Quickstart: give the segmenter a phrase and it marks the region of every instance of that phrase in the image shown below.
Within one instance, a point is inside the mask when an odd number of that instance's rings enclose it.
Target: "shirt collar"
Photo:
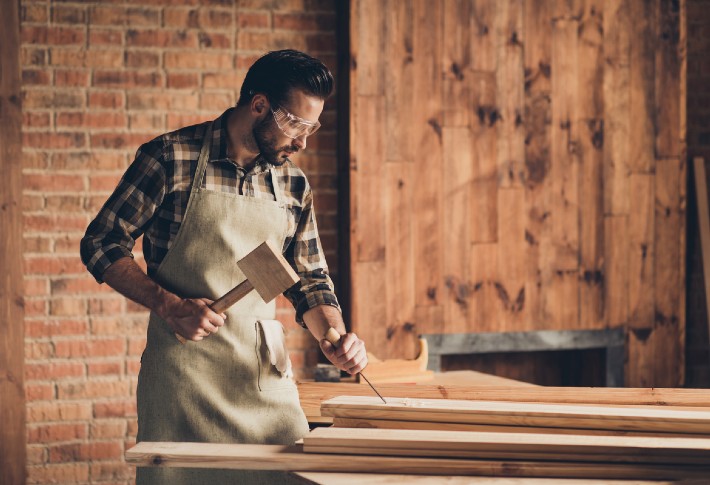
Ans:
[[[233,107],[228,109],[213,122],[212,145],[211,143],[209,162],[212,163],[225,162],[230,163],[241,169],[235,161],[228,158],[228,139],[227,120],[234,109]],[[267,162],[260,156],[253,168],[250,172],[255,173],[260,173],[271,168],[273,165]]]

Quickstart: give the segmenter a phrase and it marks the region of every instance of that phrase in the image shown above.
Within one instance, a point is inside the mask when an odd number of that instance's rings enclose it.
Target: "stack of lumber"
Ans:
[[[322,402],[322,415],[334,417],[334,427],[314,429],[303,441],[305,453],[334,454],[356,456],[458,460],[480,464],[480,460],[493,460],[517,469],[522,461],[527,464],[521,476],[591,477],[604,479],[631,478],[681,479],[710,476],[710,408],[631,405],[532,403],[509,401],[483,401],[440,399],[387,398],[386,405],[376,398],[364,396],[341,396]],[[419,473],[434,473],[434,467],[430,469],[419,467]]]

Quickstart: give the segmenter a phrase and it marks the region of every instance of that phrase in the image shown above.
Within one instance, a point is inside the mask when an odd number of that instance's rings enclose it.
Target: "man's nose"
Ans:
[[[307,143],[306,141],[307,135],[303,135],[292,139],[294,140],[294,144],[301,150],[305,150]]]

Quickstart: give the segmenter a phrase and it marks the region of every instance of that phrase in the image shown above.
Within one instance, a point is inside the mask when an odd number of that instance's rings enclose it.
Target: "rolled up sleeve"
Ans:
[[[138,150],[135,159],[124,174],[114,191],[89,225],[80,244],[81,259],[89,271],[99,283],[103,282],[103,274],[109,266],[119,259],[126,257],[133,257],[132,251],[136,240],[145,230],[165,196],[165,171],[161,162],[162,144],[155,140],[144,145]]]
[[[318,232],[311,190],[307,189],[297,225],[295,234],[284,255],[287,260],[295,269],[300,279],[298,283],[284,293],[296,310],[296,321],[304,327],[302,315],[310,309],[320,305],[329,305],[340,309],[332,281],[329,275],[327,265]]]

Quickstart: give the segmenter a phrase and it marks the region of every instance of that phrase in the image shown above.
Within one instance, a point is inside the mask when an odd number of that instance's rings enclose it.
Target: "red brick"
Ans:
[[[30,44],[48,44],[53,46],[60,45],[84,44],[86,39],[84,28],[68,27],[59,27],[37,26],[24,25],[22,28],[22,42]]]
[[[119,316],[101,316],[93,317],[91,321],[91,333],[95,335],[136,335],[145,333],[148,319],[146,315],[134,317],[121,315]]]
[[[130,383],[126,381],[91,380],[86,382],[68,383],[57,383],[58,399],[91,399],[117,397],[128,395],[131,388]]]
[[[157,69],[162,67],[162,51],[130,50],[126,50],[125,65],[130,68],[146,68]]]
[[[137,30],[131,29],[126,32],[126,42],[128,46],[139,47],[147,47],[156,48],[160,47],[181,48],[196,48],[199,46],[197,33],[193,31],[157,30],[153,29],[147,30]]]
[[[69,191],[75,192],[84,190],[84,180],[82,176],[53,174],[51,175],[40,173],[33,173],[23,175],[23,187],[25,190],[46,192]]]
[[[52,279],[51,284],[51,293],[54,295],[69,295],[84,294],[88,293],[92,294],[99,293],[111,293],[113,290],[106,285],[102,285],[96,282],[94,278],[87,274],[81,277]]]
[[[90,424],[90,435],[91,439],[123,438],[126,436],[127,424],[125,420],[109,419],[105,419],[101,420],[93,420]]]
[[[49,400],[55,398],[54,384],[46,383],[39,383],[35,384],[27,383],[25,385],[25,396],[27,401]],[[27,353],[26,356],[27,359]]]
[[[53,169],[61,170],[65,170],[69,169],[74,170],[124,170],[127,166],[127,157],[125,153],[98,151],[89,152],[53,153],[51,165]]]
[[[146,345],[146,339],[142,334],[135,338],[128,338],[128,350],[127,354],[130,356],[140,356],[145,349]]]
[[[106,49],[105,46],[98,46],[89,50],[72,48],[49,48],[52,66],[76,67],[113,68],[122,67],[124,58],[123,50]]]
[[[200,77],[198,73],[168,73],[167,80],[167,87],[174,89],[188,89],[186,88],[194,89],[199,88],[200,84]]]
[[[165,27],[180,28],[195,28],[208,30],[223,29],[234,29],[231,10],[211,9],[190,10],[180,9],[170,9],[164,11],[164,23]]]
[[[84,197],[80,196],[56,195],[48,195],[46,198],[46,207],[49,212],[60,212],[64,213],[71,212],[83,212],[84,208]]]
[[[126,362],[126,372],[128,375],[137,376],[139,372],[141,367],[141,363],[139,359],[135,359],[137,360],[131,360]]]
[[[40,296],[44,296],[48,295],[49,284],[49,280],[43,277],[41,278],[24,278],[24,297]]]
[[[85,299],[81,298],[71,298],[65,297],[51,300],[49,313],[53,316],[68,316],[73,317],[87,315],[87,303]]]
[[[85,231],[88,221],[86,215],[76,215],[50,214],[48,215],[25,215],[24,220],[25,228],[30,232],[69,231]]]
[[[47,85],[51,84],[51,75],[50,71],[37,69],[23,69],[22,74],[22,83],[27,86],[32,85]]]
[[[23,67],[34,66],[46,66],[49,57],[47,49],[42,47],[34,47],[22,46],[20,50],[20,63]]]
[[[119,376],[123,375],[123,361],[119,362],[91,362],[87,364],[87,370],[89,376],[107,376],[105,375]]]
[[[92,192],[99,191],[112,191],[116,186],[120,178],[120,174],[115,174],[113,175],[93,175],[90,177],[90,181],[89,185]],[[129,145],[125,142],[126,146]],[[105,197],[103,199],[105,202]]]
[[[120,480],[124,482],[134,476],[134,467],[133,467],[121,462],[123,461],[118,456],[115,463],[105,462],[95,462],[90,465],[90,475],[92,482],[100,482],[102,483],[108,480]]]
[[[50,363],[26,363],[25,370],[25,377],[27,381],[38,380],[59,380],[70,377],[83,377],[85,374],[85,365],[81,362],[54,362]]]
[[[54,83],[58,87],[67,87],[72,88],[85,87],[89,86],[90,74],[88,70],[76,70],[74,69],[70,70],[56,69]],[[83,93],[81,95],[83,99]]]
[[[126,354],[125,338],[111,338],[110,339],[92,340],[64,340],[55,342],[55,351],[56,357],[63,358],[109,357],[114,356],[121,356]]]
[[[31,112],[23,112],[23,126],[27,129],[38,129],[45,130],[49,127],[51,123],[51,119],[49,113]]]
[[[237,12],[237,26],[241,29],[269,29],[271,26],[271,15],[267,12]]]
[[[46,149],[58,149],[81,148],[86,145],[86,139],[84,133],[63,133],[41,132],[23,133],[23,144],[28,147]]]
[[[40,299],[24,298],[24,305],[25,317],[34,317],[43,316],[47,315],[47,310],[48,306],[46,300]]]
[[[60,336],[83,335],[87,334],[88,330],[88,323],[84,320],[60,319],[47,320],[44,319],[40,320],[34,320],[26,321],[25,330],[27,337],[45,337]]]
[[[141,145],[151,139],[151,135],[141,134],[119,133],[96,133],[90,135],[91,146],[95,148],[116,149],[129,149],[134,150]],[[103,177],[99,176],[90,176],[90,190],[100,190]],[[94,184],[99,184],[98,186]]]
[[[89,93],[89,107],[93,108],[116,109],[125,107],[125,96],[124,92],[118,91],[105,91],[93,91]]]
[[[228,70],[234,68],[234,59],[232,54],[227,52],[210,52],[202,51],[197,55],[188,55],[184,52],[176,52],[170,51],[165,53],[164,63],[166,69],[197,69],[201,70],[205,69],[222,70],[220,69]]]
[[[131,71],[95,71],[93,81],[93,85],[97,87],[117,88],[154,87],[162,87],[164,84],[164,79],[162,74],[157,72]]]
[[[289,13],[281,13],[275,12],[273,15],[273,29],[281,29],[292,30],[300,32],[305,31],[335,31],[335,27],[336,21],[335,14],[325,13],[320,13],[316,14],[312,13],[297,12]]]
[[[87,424],[82,424],[54,423],[56,424],[28,425],[28,443],[48,443],[73,440],[76,439],[85,439],[88,435]]]
[[[124,128],[128,125],[127,121],[128,119],[126,113],[111,113],[89,112],[85,113],[69,112],[57,113],[56,122],[58,128],[70,127],[74,128],[78,127],[96,129],[111,129]]]
[[[81,483],[89,481],[89,465],[85,463],[66,463],[66,464],[34,466],[27,467],[28,477],[28,483]]]
[[[120,458],[123,451],[121,442],[112,441],[114,442],[102,442],[80,443],[62,444],[49,447],[49,460],[54,463],[59,462],[75,462],[86,461],[103,460],[111,458]]]
[[[47,168],[48,164],[49,157],[47,152],[41,151],[28,150],[26,146],[22,154],[22,162],[23,168],[28,169],[42,169]]]
[[[29,423],[34,423],[58,421],[68,421],[89,420],[93,419],[91,402],[44,401],[46,402],[36,402],[30,403],[27,407],[27,418]]]
[[[84,266],[76,255],[69,257],[51,256],[53,257],[41,256],[25,256],[24,261],[25,275],[68,275],[75,274],[84,275],[86,270]],[[78,245],[74,250],[78,253]]]
[[[24,254],[27,255],[33,253],[48,253],[51,249],[51,240],[48,238],[40,236],[33,236],[31,237],[24,237],[23,242]]]
[[[87,17],[85,7],[58,5],[55,4],[51,6],[52,11],[51,14],[52,22],[56,24],[85,24]]]
[[[129,109],[142,110],[147,110],[180,111],[193,111],[199,109],[199,103],[197,94],[154,92],[147,92],[130,92],[127,101],[127,105]],[[145,142],[151,138],[146,137]]]
[[[35,212],[43,210],[45,207],[45,200],[42,195],[24,194],[22,196],[22,209],[25,213],[30,212]]]
[[[29,445],[26,447],[27,457],[27,464],[32,465],[41,464],[46,462],[47,458],[46,447],[43,445]]]
[[[68,108],[78,109],[85,107],[85,97],[82,93],[63,90],[61,91],[42,89],[33,89],[31,90],[25,90],[23,94],[23,109],[45,109]]]
[[[22,23],[45,23],[49,20],[48,10],[46,5],[38,4],[32,4],[28,5],[23,3],[20,7],[20,16]]]
[[[125,33],[123,30],[109,29],[96,28],[92,25],[89,26],[89,45],[94,46],[99,46],[103,45],[108,46],[117,46],[124,45],[124,39]]]
[[[95,402],[93,405],[95,418],[116,418],[133,417],[137,416],[137,412],[135,398],[129,399]]]
[[[234,42],[232,33],[227,34],[217,33],[200,32],[198,36],[199,45],[201,48],[222,49],[232,49]]]

